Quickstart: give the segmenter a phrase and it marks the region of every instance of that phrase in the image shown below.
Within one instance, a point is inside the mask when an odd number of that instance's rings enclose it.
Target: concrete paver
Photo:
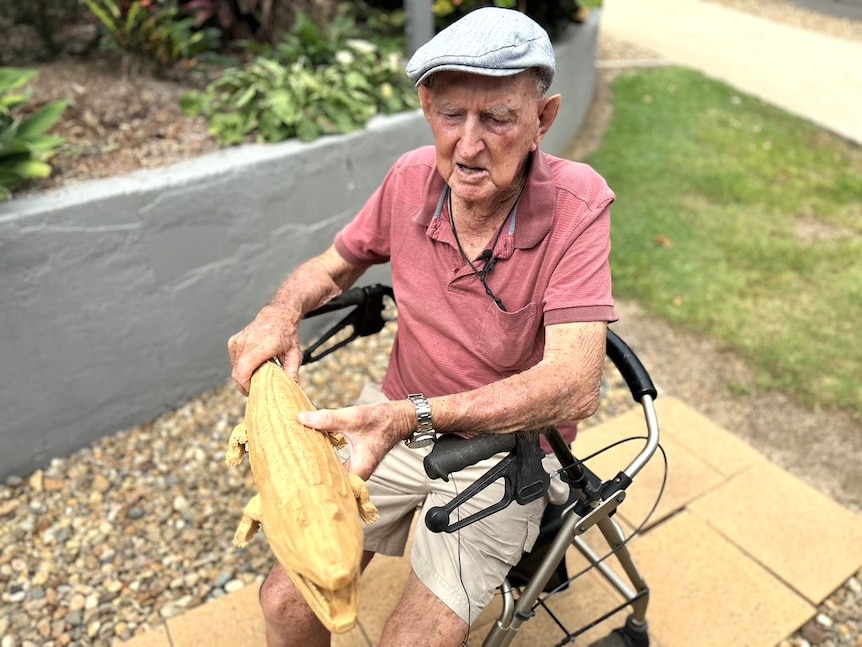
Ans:
[[[155,626],[149,627],[142,633],[128,641],[121,642],[114,643],[126,647],[172,647],[168,634],[166,625],[161,624]]]
[[[656,407],[661,426],[670,432],[674,440],[705,462],[714,470],[725,477],[729,477],[764,459],[762,455],[743,440],[717,425],[691,407],[685,405],[676,398],[661,396],[656,401]]]
[[[656,509],[648,523],[653,525],[686,506],[689,502],[722,484],[723,476],[709,464],[677,441],[675,434],[663,433],[662,444],[673,466],[667,472],[667,482]],[[626,500],[617,513],[626,523],[630,529],[639,527],[649,514],[659,495],[666,470],[660,455],[656,454],[637,476],[626,492]],[[574,444],[576,457],[583,458],[618,441],[645,434],[644,415],[639,407],[632,410],[605,423],[582,432]],[[617,446],[587,461],[587,466],[604,480],[611,478],[631,462],[644,445],[644,440],[636,440]],[[664,403],[660,398],[655,404],[662,428],[671,431],[675,428],[663,423],[663,412],[678,409],[673,403]]]
[[[650,633],[663,647],[773,647],[814,615],[815,608],[701,519],[686,510],[667,522],[658,526],[632,544],[632,552],[650,587],[651,596],[648,614]]]
[[[258,585],[249,585],[238,591],[191,610],[167,622],[167,631],[172,647],[215,647],[265,645],[265,629],[263,617],[258,604]]]
[[[564,618],[568,630],[573,631],[585,626],[622,603],[623,599],[600,575],[593,571],[574,582],[566,591],[555,596],[548,602],[550,610],[559,617]],[[566,636],[543,609],[538,609],[536,616],[523,626],[511,644],[515,647],[534,647],[538,645],[556,645]],[[580,634],[575,645],[587,645],[607,635],[611,629],[623,626],[629,611],[625,610],[613,616],[604,623]],[[499,616],[501,606],[497,598],[482,615],[471,632],[476,638],[469,644],[479,645],[493,623]],[[570,576],[578,572],[575,563],[586,564],[574,549],[570,549],[566,562],[573,565],[569,571]]]
[[[862,519],[814,489],[773,464],[764,462],[751,467],[728,481],[721,487],[693,502],[688,509],[705,521],[812,603],[818,604],[854,574],[862,563]]]

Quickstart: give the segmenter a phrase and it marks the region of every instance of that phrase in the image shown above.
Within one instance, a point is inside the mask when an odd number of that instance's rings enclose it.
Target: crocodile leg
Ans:
[[[240,423],[235,427],[230,436],[228,447],[225,457],[225,463],[230,467],[238,466],[242,461],[243,456],[246,452],[246,446],[248,442],[248,434],[246,424]]]
[[[341,449],[347,445],[346,441],[342,433],[330,433],[327,434],[330,444],[336,449]]]
[[[370,524],[376,522],[379,518],[379,513],[376,507],[370,500],[365,482],[357,474],[349,473],[348,475],[351,486],[359,508],[359,515],[366,524]]]
[[[259,495],[255,495],[248,503],[245,507],[243,515],[235,533],[234,540],[234,544],[239,548],[245,547],[255,534],[260,527],[260,518],[262,514],[261,500]]]

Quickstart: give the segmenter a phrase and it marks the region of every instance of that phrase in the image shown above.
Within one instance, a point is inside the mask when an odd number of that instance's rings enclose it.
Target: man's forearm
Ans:
[[[434,428],[442,432],[506,433],[584,419],[593,414],[598,404],[605,350],[605,325],[600,324],[588,324],[576,331],[576,338],[567,341],[568,350],[556,352],[546,350],[546,358],[532,368],[521,373],[470,391],[430,399]]]
[[[297,320],[307,313],[335,298],[352,285],[366,269],[366,267],[350,265],[339,256],[331,246],[324,252],[299,266],[283,283],[272,298],[270,305],[294,314]]]

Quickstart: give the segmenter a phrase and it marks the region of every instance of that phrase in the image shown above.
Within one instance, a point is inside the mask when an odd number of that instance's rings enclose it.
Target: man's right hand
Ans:
[[[274,357],[279,359],[286,373],[296,380],[302,359],[302,354],[298,339],[298,320],[283,308],[276,305],[266,305],[251,323],[228,340],[228,352],[232,366],[232,377],[238,390],[245,395],[248,395],[252,373],[264,362]]]

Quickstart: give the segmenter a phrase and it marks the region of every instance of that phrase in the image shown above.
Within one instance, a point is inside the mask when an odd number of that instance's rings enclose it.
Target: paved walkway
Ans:
[[[773,647],[814,616],[817,605],[862,566],[862,519],[771,463],[745,443],[678,400],[660,397],[657,402],[662,438],[670,466],[667,488],[649,528],[630,547],[652,591],[648,617],[652,644],[661,647]],[[862,144],[862,45],[770,22],[696,0],[653,0],[647,3],[622,0],[605,0],[601,28],[613,38],[636,43],[679,63],[689,65]],[[237,647],[263,645],[264,636],[255,587],[251,586],[179,616],[125,644],[129,647]],[[332,642],[339,647],[367,647],[376,643],[384,620],[396,601],[409,566],[406,559],[377,558],[365,576],[359,627]],[[594,572],[580,580],[553,605],[571,624],[590,621],[615,604],[618,595]],[[645,517],[657,494],[663,470],[657,457],[639,475],[617,517],[630,529]],[[581,455],[642,429],[641,414],[635,409],[581,435],[577,448]],[[515,645],[556,644],[563,636],[544,613],[523,627]],[[627,462],[623,448],[590,464],[600,473],[616,469]],[[623,622],[625,611],[587,633],[577,644],[589,644]],[[478,637],[492,617],[486,613],[475,633]],[[571,555],[570,570],[577,568],[578,555]]]
[[[645,2],[626,0],[604,0],[601,21],[601,30],[612,38],[637,44],[652,50],[672,61],[701,71],[858,143],[862,144],[862,43],[834,38],[820,33],[777,23],[700,0],[652,0]]]

